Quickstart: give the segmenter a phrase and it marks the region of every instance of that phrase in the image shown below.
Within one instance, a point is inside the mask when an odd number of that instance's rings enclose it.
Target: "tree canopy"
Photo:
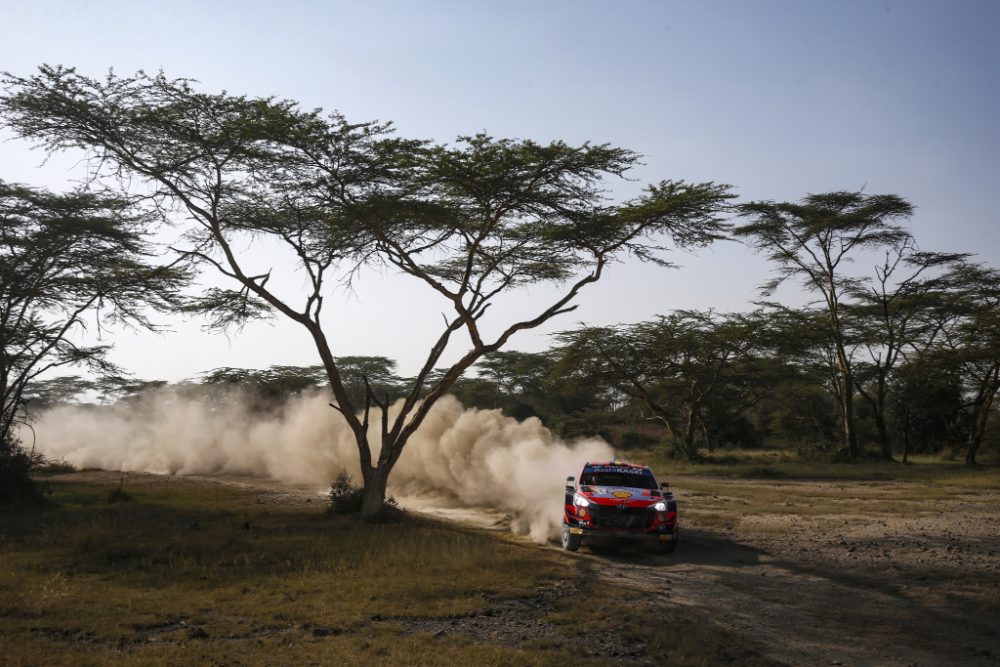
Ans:
[[[775,265],[776,276],[762,287],[763,295],[769,295],[788,278],[800,278],[805,288],[819,295],[829,321],[828,331],[830,335],[836,370],[836,391],[841,409],[845,450],[854,458],[860,451],[854,420],[855,383],[853,357],[848,348],[846,329],[843,319],[842,302],[850,290],[859,288],[860,280],[846,272],[846,265],[859,250],[900,247],[909,241],[911,235],[893,222],[912,216],[913,205],[896,195],[867,195],[857,192],[833,192],[809,196],[796,203],[752,202],[738,206],[740,214],[751,221],[733,230],[737,237],[746,239],[752,248],[767,255]]]
[[[252,317],[275,312],[303,326],[312,337],[338,407],[355,434],[366,491],[365,514],[379,512],[388,476],[407,441],[434,403],[483,355],[500,350],[512,336],[574,309],[574,300],[584,287],[601,279],[608,264],[625,256],[665,264],[669,246],[700,246],[719,238],[726,227],[722,214],[730,197],[729,186],[668,180],[650,185],[632,200],[611,202],[605,179],[624,176],[640,157],[631,151],[604,145],[498,139],[480,133],[445,144],[397,137],[388,123],[347,121],[341,114],[302,110],[294,101],[198,92],[192,81],[144,74],[90,78],[65,67],[43,67],[31,78],[6,75],[0,114],[14,131],[51,151],[82,148],[89,153],[94,177],[141,184],[148,203],[184,232],[175,249],[184,259],[229,277],[232,287],[212,289],[189,307],[209,313],[215,326],[239,325]],[[393,267],[439,295],[449,312],[391,423],[385,399],[368,390],[361,405],[349,391],[328,339],[324,308],[330,285],[351,281],[362,266]],[[300,295],[281,295],[270,280],[277,266],[252,268],[241,248],[259,238],[279,243],[295,258],[308,286]],[[486,335],[479,322],[498,298],[516,288],[538,283],[556,284],[561,289],[549,304],[503,323],[494,335]],[[440,374],[432,374],[458,331],[468,337],[468,350]],[[371,410],[381,410],[381,439],[376,453],[368,438]]]
[[[143,236],[149,218],[136,212],[131,202],[121,198],[85,192],[61,194],[0,182],[0,394],[3,412],[0,418],[0,436],[8,436],[23,407],[21,399],[27,385],[45,372],[64,366],[79,365],[100,372],[115,370],[106,359],[109,344],[84,345],[69,335],[90,325],[100,331],[104,326],[123,323],[155,329],[149,316],[152,309],[166,309],[173,305],[186,276],[179,269],[156,264],[157,254]]]
[[[27,422],[26,390],[42,375],[57,368],[78,366],[101,375],[118,371],[106,358],[109,343],[82,344],[79,333],[89,328],[95,337],[111,324],[156,328],[149,318],[152,311],[171,308],[187,276],[181,269],[157,264],[157,254],[143,236],[149,219],[127,199],[86,191],[58,194],[0,181],[0,444],[0,458],[21,457],[13,427]]]

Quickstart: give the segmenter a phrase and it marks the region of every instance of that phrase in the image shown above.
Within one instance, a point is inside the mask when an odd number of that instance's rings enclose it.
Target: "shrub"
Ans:
[[[328,496],[331,502],[328,513],[338,515],[360,514],[363,504],[363,488],[358,486],[354,485],[351,477],[346,470],[341,470],[332,483]],[[398,509],[398,502],[392,497],[386,497],[385,506],[392,510]]]
[[[132,495],[125,491],[124,486],[124,474],[120,481],[120,485],[110,490],[107,496],[107,503],[112,504],[120,502],[129,502],[134,499]]]
[[[9,436],[0,441],[0,504],[33,504],[41,502],[44,498],[42,490],[38,484],[31,478],[30,473],[41,461],[40,457],[25,451],[17,440]]]

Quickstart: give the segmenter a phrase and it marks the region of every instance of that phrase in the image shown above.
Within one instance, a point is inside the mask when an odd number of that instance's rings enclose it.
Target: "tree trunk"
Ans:
[[[902,461],[904,464],[908,462],[908,456],[910,440],[910,428],[911,416],[908,408],[904,419],[903,434],[903,444]]]
[[[711,436],[707,422],[703,416],[699,413],[699,421],[707,450],[711,453],[715,451],[714,442]]]
[[[981,400],[974,405],[973,426],[969,437],[965,460],[967,465],[976,465],[976,454],[983,440],[996,391],[996,386],[986,388],[981,395]]]
[[[886,461],[893,461],[892,445],[886,420],[886,384],[884,378],[880,376],[877,385],[877,392],[873,397],[859,382],[856,386],[860,395],[865,399],[872,408],[877,428],[882,458]]]
[[[969,436],[965,458],[966,465],[973,466],[977,465],[976,456],[979,447],[982,441],[982,431],[980,431],[977,424],[973,429]]]
[[[390,470],[385,466],[381,465],[369,469],[364,476],[363,499],[361,513],[361,519],[370,520],[378,518],[381,514],[385,506],[386,488]]]
[[[892,461],[893,459],[891,439],[886,421],[886,382],[883,374],[878,379],[878,393],[876,398],[875,415],[883,461]]]
[[[695,429],[695,424],[697,415],[693,406],[688,415],[686,426],[684,434],[684,458],[691,460],[695,459],[696,455],[694,443]]]
[[[973,425],[968,438],[965,459],[965,464],[972,466],[977,464],[976,456],[983,439],[988,415],[988,407],[981,405],[976,405],[973,419]]]
[[[878,411],[875,416],[881,449],[882,458],[886,461],[893,461],[892,447],[883,411]]]
[[[854,409],[854,400],[853,377],[850,372],[844,372],[844,389],[842,399],[842,406],[844,433],[844,442],[849,459],[856,459],[860,454],[855,426]]]

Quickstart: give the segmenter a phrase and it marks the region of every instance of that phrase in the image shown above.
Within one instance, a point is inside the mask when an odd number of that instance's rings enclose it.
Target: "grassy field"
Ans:
[[[48,507],[0,511],[0,665],[363,665],[768,664],[756,633],[737,635],[720,622],[737,583],[758,577],[748,590],[758,591],[763,576],[745,564],[763,554],[823,573],[872,571],[872,581],[883,587],[928,579],[950,600],[966,600],[961,612],[982,616],[991,603],[996,573],[983,523],[998,520],[992,508],[1000,485],[1000,467],[971,468],[937,459],[918,459],[913,465],[804,463],[781,453],[737,452],[701,464],[684,464],[636,450],[628,458],[649,464],[680,493],[688,540],[674,557],[569,555],[498,532],[485,532],[405,514],[392,523],[370,524],[328,515],[323,497],[188,478],[132,475],[121,485],[116,474],[97,471],[43,475],[52,493]],[[712,604],[677,605],[653,585],[662,573],[696,593],[711,592]],[[935,498],[964,511],[944,525],[956,534],[919,542],[914,532],[942,519]],[[769,608],[777,632],[799,611]],[[795,571],[766,571],[792,580]]]
[[[0,662],[9,667],[32,665],[543,665],[628,663],[702,665],[739,659],[742,664],[768,664],[710,623],[651,598],[602,582],[592,570],[601,565],[593,559],[575,558],[498,533],[485,533],[410,516],[391,523],[373,525],[326,515],[324,501],[274,504],[262,491],[173,478],[135,477],[121,490],[112,478],[80,474],[48,476],[52,505],[43,508],[0,512]]]

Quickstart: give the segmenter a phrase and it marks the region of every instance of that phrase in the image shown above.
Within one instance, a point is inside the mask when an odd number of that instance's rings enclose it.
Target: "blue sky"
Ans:
[[[626,197],[644,182],[670,178],[731,182],[742,199],[795,200],[808,193],[847,189],[900,194],[918,207],[910,226],[923,249],[976,252],[983,261],[1000,266],[1000,228],[994,195],[1000,185],[1000,51],[998,2],[733,1],[729,2],[573,2],[84,2],[6,3],[0,30],[0,69],[27,75],[40,63],[72,65],[86,73],[163,69],[168,75],[197,78],[205,89],[285,97],[345,113],[351,120],[392,119],[401,134],[443,141],[482,130],[501,136],[551,140],[610,142],[645,154],[644,165],[633,174],[640,182],[619,184],[615,191]],[[678,308],[745,309],[769,269],[762,259],[733,243],[674,258],[685,267],[671,272],[631,264],[614,266],[606,281],[584,297],[579,310],[547,330],[570,328],[577,322],[606,323],[637,320]],[[253,326],[229,339],[205,337],[194,322],[177,322],[176,333],[161,337],[130,334],[119,335],[116,359],[143,377],[177,380],[215,366],[265,366],[272,363],[313,363],[313,352],[304,336],[282,324]],[[332,300],[352,324],[334,334],[341,354],[386,354],[412,372],[418,356],[443,307],[389,276],[368,275],[355,294]],[[0,148],[0,178],[61,188],[74,173],[71,160],[57,160],[37,169],[41,156],[12,140]],[[549,343],[543,336],[523,336],[512,347],[539,350]],[[533,290],[503,313],[546,298],[544,290]],[[859,260],[858,273],[871,269]]]

